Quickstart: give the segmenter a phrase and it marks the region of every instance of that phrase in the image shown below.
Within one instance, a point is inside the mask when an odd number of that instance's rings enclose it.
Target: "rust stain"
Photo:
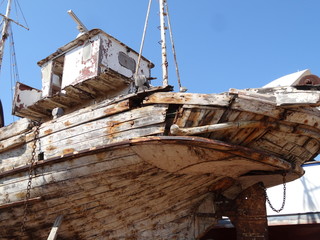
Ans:
[[[120,124],[122,122],[118,121],[110,121],[107,123],[107,127],[109,128],[113,128],[115,126]]]
[[[69,121],[68,121],[64,122],[65,127],[66,126],[69,126],[73,124]]]
[[[101,161],[105,160],[107,153],[108,152],[100,152],[102,153],[97,153],[96,156],[99,161]]]
[[[110,108],[105,109],[104,113],[107,115],[109,115],[119,112],[119,110],[121,111],[127,109],[129,106],[129,102],[127,101],[120,103],[115,106],[116,107]],[[124,108],[126,109],[121,109]]]
[[[50,134],[54,131],[51,129],[49,129],[44,132],[47,136],[47,134]]]
[[[48,151],[51,151],[57,149],[57,148],[53,146],[49,146],[45,149]]]
[[[18,192],[20,193],[16,193],[15,195],[17,199],[24,199],[25,197],[25,193],[23,192]]]
[[[224,177],[226,178],[223,178],[214,183],[209,189],[209,191],[216,191],[218,190],[223,191],[229,188],[233,185],[235,184],[235,180],[233,178],[229,177]]]
[[[67,148],[69,149],[64,149],[63,151],[63,155],[70,154],[68,153],[73,153],[75,151],[74,148]]]

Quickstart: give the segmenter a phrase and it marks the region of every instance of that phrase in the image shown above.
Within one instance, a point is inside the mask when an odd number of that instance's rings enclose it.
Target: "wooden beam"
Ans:
[[[220,123],[216,124],[197,127],[185,128],[180,128],[177,124],[173,124],[170,129],[171,134],[176,135],[190,135],[201,134],[211,132],[226,130],[235,129],[250,128],[254,128],[266,126],[267,127],[268,125],[263,122],[259,121],[245,121],[241,122],[234,122]]]
[[[63,215],[59,215],[56,219],[51,230],[49,235],[47,239],[48,240],[56,240],[56,239],[58,235],[59,228],[61,224],[63,219]]]
[[[25,204],[26,201],[25,200],[21,200],[21,201],[12,202],[0,205],[0,209],[2,209],[14,207],[19,206]],[[38,202],[42,200],[42,197],[37,197],[35,198],[31,198],[27,200],[28,204]]]

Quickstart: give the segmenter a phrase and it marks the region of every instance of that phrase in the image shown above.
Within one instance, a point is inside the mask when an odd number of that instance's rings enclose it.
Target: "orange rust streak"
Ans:
[[[48,151],[51,151],[57,149],[57,148],[53,146],[49,146],[45,149]]]
[[[63,151],[63,155],[70,154],[68,153],[73,153],[75,151],[74,148],[70,148],[68,149],[64,149]]]
[[[47,136],[47,134],[50,134],[54,131],[51,129],[49,129],[44,132]]]
[[[66,126],[69,126],[73,124],[69,121],[68,121],[64,122],[65,127]]]

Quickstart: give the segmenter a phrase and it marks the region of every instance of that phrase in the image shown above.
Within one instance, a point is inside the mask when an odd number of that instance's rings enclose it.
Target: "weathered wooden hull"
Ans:
[[[24,119],[10,126],[0,129],[0,239],[14,239],[22,235],[21,239],[42,239],[48,236],[53,223],[58,216],[63,214],[63,221],[59,230],[59,239],[193,239],[199,236],[219,218],[215,212],[215,198],[217,192],[228,198],[233,199],[245,189],[259,182],[263,182],[265,186],[273,186],[282,183],[282,173],[287,172],[287,181],[299,178],[303,173],[300,167],[303,162],[310,160],[319,152],[319,112],[317,99],[307,103],[294,102],[295,108],[287,103],[281,105],[273,94],[233,91],[223,94],[196,94],[155,92],[128,95],[121,99],[107,100],[41,124],[35,138],[35,130],[30,121]],[[24,214],[26,189],[29,180],[28,174],[34,141],[37,145],[36,154],[41,158],[33,167],[31,195],[27,202],[27,219],[24,233],[19,232]],[[250,121],[255,124],[238,127],[231,124],[226,129],[215,124],[235,122],[243,123]],[[195,127],[213,125],[211,129],[195,134]],[[175,124],[180,129],[180,133],[170,132],[170,127]],[[193,136],[180,136],[174,135],[190,135],[190,131]]]

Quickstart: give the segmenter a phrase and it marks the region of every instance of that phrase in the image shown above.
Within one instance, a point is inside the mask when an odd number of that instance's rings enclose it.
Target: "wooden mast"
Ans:
[[[11,4],[12,0],[8,0],[7,9],[6,8],[6,13],[3,17],[3,21],[4,21],[2,30],[1,34],[0,45],[0,72],[1,70],[3,57],[5,42],[8,36],[8,29],[11,21],[9,17],[11,9]]]
[[[167,70],[168,64],[167,60],[166,43],[166,38],[165,15],[166,17],[165,8],[165,4],[166,0],[159,0],[160,14],[160,21],[161,39],[162,58],[162,67],[163,83],[163,87],[169,86],[168,85],[168,68]]]
[[[1,73],[2,64],[4,49],[5,42],[8,36],[8,30],[10,23],[9,15],[10,15],[11,8],[11,4],[12,0],[8,0],[7,8],[6,9],[6,13],[3,17],[3,26],[1,34],[0,45],[0,71]],[[2,104],[1,99],[0,101],[0,127],[2,127],[5,125],[4,122],[4,116]]]

